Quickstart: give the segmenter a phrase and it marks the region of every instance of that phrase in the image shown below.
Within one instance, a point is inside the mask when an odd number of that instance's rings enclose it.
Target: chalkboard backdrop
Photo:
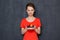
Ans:
[[[31,2],[35,4],[36,10],[36,17],[39,17],[41,19],[42,25],[41,31],[42,29],[41,34],[40,36],[39,34],[39,40],[60,40],[60,30],[59,32],[60,28],[60,0],[0,0],[0,40],[22,40],[23,35],[21,35],[20,26],[19,28],[21,20],[23,17],[26,17],[26,12],[25,7],[27,3]]]

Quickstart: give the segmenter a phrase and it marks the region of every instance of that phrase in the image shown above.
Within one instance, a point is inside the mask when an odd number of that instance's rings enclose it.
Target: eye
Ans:
[[[31,10],[26,10],[29,11]]]
[[[33,11],[35,10],[30,10]]]

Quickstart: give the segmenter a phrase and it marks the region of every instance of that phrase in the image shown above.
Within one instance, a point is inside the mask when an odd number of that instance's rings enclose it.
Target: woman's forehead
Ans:
[[[35,9],[33,7],[29,6],[28,5],[27,9]]]

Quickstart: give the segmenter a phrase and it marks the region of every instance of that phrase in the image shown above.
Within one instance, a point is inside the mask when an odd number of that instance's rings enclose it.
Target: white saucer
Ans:
[[[29,29],[33,30],[35,28],[26,28]]]

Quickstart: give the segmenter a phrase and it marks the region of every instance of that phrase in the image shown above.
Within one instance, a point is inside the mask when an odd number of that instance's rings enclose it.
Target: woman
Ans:
[[[38,40],[38,38],[37,34],[40,34],[41,29],[40,31],[41,27],[41,23],[39,18],[35,17],[34,18],[35,7],[33,3],[28,3],[26,6],[26,11],[28,15],[27,17],[22,19],[21,22],[20,26],[21,28],[21,33],[24,35],[23,40]]]

